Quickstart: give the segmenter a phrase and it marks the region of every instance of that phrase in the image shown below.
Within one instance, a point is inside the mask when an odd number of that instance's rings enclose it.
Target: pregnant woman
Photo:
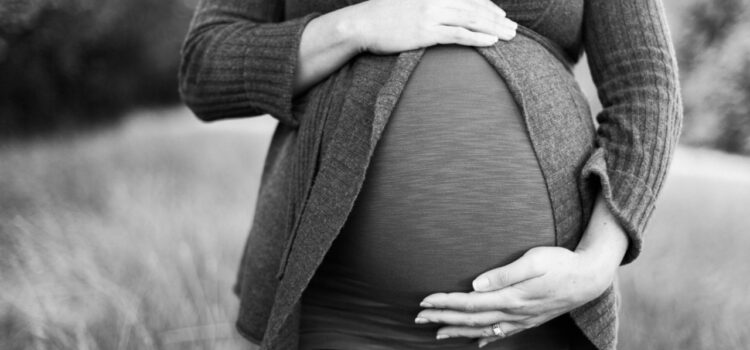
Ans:
[[[616,343],[617,291],[612,287],[618,266],[632,261],[640,253],[642,236],[665,176],[682,121],[674,55],[660,0],[371,0],[352,4],[344,0],[201,0],[183,49],[180,88],[187,105],[204,121],[268,114],[279,120],[266,159],[254,218],[235,289],[241,301],[237,330],[262,349],[522,349],[615,349]],[[585,100],[570,71],[585,49],[603,106],[596,131]]]

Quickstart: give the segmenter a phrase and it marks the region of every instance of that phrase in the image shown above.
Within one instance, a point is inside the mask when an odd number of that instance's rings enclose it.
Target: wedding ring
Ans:
[[[492,325],[492,331],[495,336],[497,336],[505,338],[506,336],[505,332],[500,328],[500,323],[497,323]]]

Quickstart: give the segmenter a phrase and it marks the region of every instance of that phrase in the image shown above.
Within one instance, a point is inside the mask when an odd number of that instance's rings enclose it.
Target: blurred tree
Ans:
[[[181,0],[2,0],[0,4],[0,136],[24,136],[114,122],[125,111],[133,107],[177,103],[176,79],[179,60],[179,49],[192,13],[191,5]]]
[[[685,120],[683,138],[684,142],[695,145],[714,147],[730,152],[750,154],[750,0],[693,0],[682,15],[682,20],[686,23],[684,32],[674,33],[680,66],[685,105]]]
[[[679,33],[679,41],[682,45],[678,45],[678,53],[680,57],[680,67],[684,73],[691,70],[697,64],[696,59],[701,57],[707,48],[722,44],[735,28],[743,13],[745,7],[744,0],[715,0],[711,1],[699,1],[688,7],[684,16],[689,25],[684,33]]]

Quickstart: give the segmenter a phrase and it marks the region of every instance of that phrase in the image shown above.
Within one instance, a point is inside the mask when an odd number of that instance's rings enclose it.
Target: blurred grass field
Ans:
[[[249,346],[235,334],[233,324],[238,301],[230,292],[245,237],[250,224],[261,170],[274,122],[269,116],[202,125],[182,108],[138,114],[116,128],[73,138],[7,144],[0,147],[0,349],[241,349]],[[746,296],[750,286],[750,211],[750,159],[708,151],[679,149],[646,239],[645,252],[636,262],[623,268],[620,280],[623,297],[620,349],[750,349],[750,300]],[[159,118],[150,117],[152,113],[165,114]]]

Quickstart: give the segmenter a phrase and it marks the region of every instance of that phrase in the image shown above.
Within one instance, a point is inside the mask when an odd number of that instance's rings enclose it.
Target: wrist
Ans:
[[[346,45],[348,51],[352,52],[352,55],[360,54],[368,50],[367,38],[365,34],[368,32],[366,28],[366,22],[359,16],[356,14],[360,11],[357,4],[346,7],[334,12],[336,15],[334,19],[335,23],[334,26],[336,33]]]
[[[618,258],[616,254],[612,254],[604,249],[600,249],[596,247],[588,247],[584,249],[576,249],[575,253],[579,255],[584,266],[584,271],[593,276],[603,279],[603,283],[609,283],[617,272],[622,257]]]
[[[597,266],[608,267],[615,269],[619,266],[627,246],[627,239],[620,239],[619,235],[625,236],[625,233],[613,232],[605,232],[599,231],[589,233],[589,235],[602,235],[612,239],[612,241],[607,241],[603,239],[596,241],[591,241],[585,242],[591,244],[580,244],[576,247],[575,252],[584,258],[588,262]]]
[[[592,268],[591,272],[605,278],[604,282],[609,284],[616,274],[617,270],[621,263],[626,250],[629,243],[627,235],[607,206],[604,199],[600,196],[596,200],[594,209],[591,218],[575,251],[583,260],[587,267]]]
[[[591,273],[603,278],[609,283],[616,274],[622,260],[627,243],[626,240],[621,249],[620,244],[613,242],[602,242],[602,244],[580,245],[576,248],[575,252],[579,255],[586,266],[585,267],[589,268]],[[610,237],[615,237],[619,233],[612,232]],[[592,234],[602,234],[602,232],[596,232]]]

